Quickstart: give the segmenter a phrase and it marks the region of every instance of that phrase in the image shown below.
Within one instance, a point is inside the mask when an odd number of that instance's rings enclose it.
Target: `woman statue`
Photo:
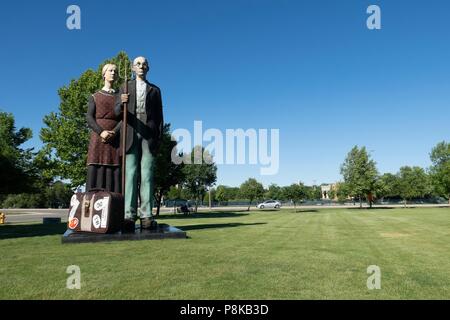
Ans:
[[[104,80],[104,87],[92,95],[89,100],[87,116],[87,121],[88,125],[92,130],[90,138],[87,161],[88,169],[86,191],[97,188],[119,193],[121,192],[121,179],[119,149],[120,141],[119,134],[121,123],[120,119],[115,115],[114,110],[116,95],[112,86],[117,77],[116,68],[115,64],[106,64],[102,70],[102,76]]]

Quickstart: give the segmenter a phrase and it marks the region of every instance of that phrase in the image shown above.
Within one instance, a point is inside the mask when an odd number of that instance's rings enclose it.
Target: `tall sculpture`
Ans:
[[[155,226],[152,212],[154,189],[154,170],[155,158],[161,142],[163,127],[163,117],[161,93],[157,86],[148,82],[146,77],[149,70],[149,65],[146,57],[138,57],[134,59],[132,69],[135,75],[135,80],[129,81],[122,86],[116,101],[115,111],[116,115],[121,115],[126,104],[127,119],[126,134],[124,149],[126,159],[125,172],[125,190],[124,194],[125,210],[124,232],[135,232],[135,221],[140,217],[142,229],[149,229]]]
[[[113,64],[106,64],[102,70],[102,75],[104,80],[104,84],[103,88],[92,95],[89,99],[88,109],[86,117],[88,125],[92,130],[90,138],[87,161],[88,169],[86,191],[94,189],[103,189],[107,191],[121,193],[121,186],[119,148],[119,133],[121,126],[120,117],[115,114],[116,95],[112,86],[117,77],[117,67]]]

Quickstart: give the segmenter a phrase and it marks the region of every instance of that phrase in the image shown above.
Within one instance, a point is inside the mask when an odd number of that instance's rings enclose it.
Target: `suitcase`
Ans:
[[[74,232],[109,233],[114,233],[121,230],[124,218],[124,198],[122,194],[101,190],[92,190],[85,193],[75,193],[71,199],[68,220],[68,228]]]

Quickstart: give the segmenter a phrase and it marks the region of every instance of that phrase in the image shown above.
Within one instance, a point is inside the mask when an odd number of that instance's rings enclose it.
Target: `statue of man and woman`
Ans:
[[[163,118],[161,92],[159,88],[147,81],[146,77],[149,70],[149,65],[147,59],[143,57],[137,57],[133,62],[132,69],[136,78],[121,86],[119,93],[114,91],[113,86],[118,74],[116,65],[106,64],[102,70],[104,84],[103,88],[92,95],[89,100],[87,116],[87,122],[91,132],[87,161],[88,168],[86,190],[101,189],[113,192],[122,192],[124,196],[125,218],[122,232],[134,232],[136,219],[141,218],[141,228],[150,229],[153,225],[153,215],[154,171],[155,159],[161,141],[163,129]],[[122,183],[121,178],[121,157],[123,148],[125,152],[125,190],[121,190]],[[121,139],[124,105],[127,105],[127,122],[126,139]],[[122,140],[126,141],[125,146],[121,145]]]

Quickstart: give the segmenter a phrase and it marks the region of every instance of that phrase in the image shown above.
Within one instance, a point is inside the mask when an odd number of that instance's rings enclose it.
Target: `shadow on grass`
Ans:
[[[259,225],[268,224],[266,223],[227,223],[225,224],[203,224],[195,225],[175,226],[178,228],[184,231],[195,230],[207,229],[218,228],[224,228],[235,227],[246,226]]]
[[[371,207],[373,208],[368,207],[364,207],[360,208],[359,206],[357,207],[347,208],[345,209],[354,210],[383,210],[390,209],[394,209],[396,208],[390,207]]]
[[[300,213],[316,213],[320,211],[316,209],[298,209],[293,212]]]
[[[180,219],[203,218],[221,218],[236,217],[240,217],[245,216],[249,214],[246,210],[243,210],[239,211],[222,211],[206,212],[202,213],[182,214],[183,213],[175,214],[163,214],[158,217],[156,217],[157,220],[172,219]],[[248,213],[238,213],[240,212],[246,212]]]
[[[55,235],[63,235],[67,228],[67,223],[59,223],[57,224],[31,224],[5,225],[0,227],[0,240],[5,239],[17,238],[30,237],[42,236]]]

